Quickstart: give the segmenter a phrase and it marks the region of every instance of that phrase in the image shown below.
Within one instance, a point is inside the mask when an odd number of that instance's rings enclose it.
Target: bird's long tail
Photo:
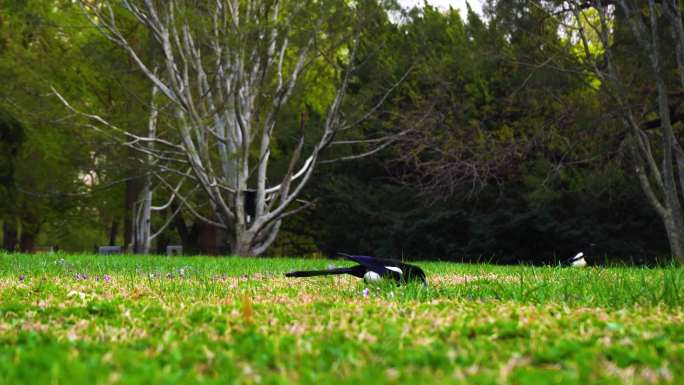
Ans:
[[[295,271],[291,272],[285,274],[286,277],[307,277],[327,275],[352,274],[357,270],[353,268],[337,268],[322,270],[299,271]]]

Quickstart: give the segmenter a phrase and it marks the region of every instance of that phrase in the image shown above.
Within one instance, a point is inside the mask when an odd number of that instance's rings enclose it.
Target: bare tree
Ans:
[[[115,126],[100,117],[77,111],[61,98],[67,106],[126,138],[126,144],[163,163],[154,173],[160,184],[168,188],[185,209],[201,220],[226,231],[233,255],[257,255],[263,253],[275,239],[283,219],[304,209],[312,203],[299,199],[320,161],[322,151],[332,143],[335,135],[352,127],[344,118],[341,109],[353,70],[362,16],[353,4],[345,1],[225,0],[208,1],[176,0],[122,0],[119,7],[106,0],[101,2],[82,1],[81,5],[92,23],[102,30],[106,37],[124,49],[145,75],[171,104],[174,112],[171,134],[161,137],[150,131],[149,136],[138,135]],[[269,185],[269,170],[274,134],[278,128],[281,111],[286,107],[308,68],[328,62],[339,80],[321,127],[313,142],[308,134],[306,147],[303,132],[277,185]],[[154,71],[154,63],[146,62],[145,57],[121,26],[131,21],[129,16],[145,27],[160,49],[162,76]],[[182,194],[172,179],[177,177],[190,179],[202,194]],[[149,222],[150,196],[148,191],[142,203],[141,220]],[[139,226],[141,243],[149,239],[149,228]],[[210,209],[204,211],[196,202],[206,200]],[[305,156],[304,148],[311,148]]]
[[[681,88],[676,91],[684,90],[684,28],[682,24],[681,4],[679,0],[645,1],[618,0],[606,1],[582,1],[575,0],[566,2],[565,9],[571,11],[575,28],[591,70],[602,82],[603,86],[618,107],[618,116],[628,134],[630,147],[636,164],[635,170],[648,201],[662,219],[668,236],[671,252],[680,263],[684,263],[684,217],[682,211],[682,201],[684,190],[684,152],[676,136],[672,116],[673,110],[669,95],[676,82],[668,76],[668,71],[673,72],[666,64],[674,48],[675,68]],[[646,80],[654,91],[634,101],[632,86],[635,77],[621,68],[615,60],[615,13],[621,13],[624,26],[642,52],[634,52],[634,60],[644,56],[643,68],[649,69],[649,73],[642,73],[640,80]],[[663,39],[663,32],[669,30],[674,43],[673,47]],[[597,36],[600,50],[592,49],[592,36]],[[658,117],[653,125],[649,113],[655,113]],[[591,17],[590,11],[598,12],[598,17]],[[657,130],[646,130],[654,125]]]
[[[147,138],[151,140],[146,144],[148,153],[144,158],[146,172],[143,177],[143,185],[138,199],[133,205],[132,219],[133,251],[142,254],[149,254],[152,241],[160,235],[172,222],[183,206],[178,205],[160,228],[152,232],[152,213],[169,209],[179,193],[187,177],[181,177],[177,185],[171,192],[167,202],[160,206],[153,206],[153,197],[155,189],[159,188],[161,184],[156,182],[154,170],[159,169],[160,159],[153,157],[158,123],[159,109],[157,102],[158,88],[153,84],[151,94]]]
[[[421,192],[434,199],[443,199],[464,192],[470,195],[480,191],[491,182],[499,183],[515,170],[515,165],[523,155],[529,153],[533,147],[532,142],[520,144],[511,139],[499,140],[495,135],[484,130],[462,127],[453,128],[453,123],[445,122],[442,114],[431,107],[426,107],[417,116],[404,118],[415,127],[394,140],[399,152],[392,165],[398,165],[400,182],[417,187]],[[449,132],[450,137],[444,138],[444,132]]]

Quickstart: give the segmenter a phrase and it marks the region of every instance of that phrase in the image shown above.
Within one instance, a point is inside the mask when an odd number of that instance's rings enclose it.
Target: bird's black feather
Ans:
[[[329,275],[349,274],[357,277],[362,278],[366,271],[362,266],[356,266],[348,268],[337,268],[322,270],[296,271],[286,273],[285,276],[290,277],[307,277]]]
[[[400,283],[404,283],[410,281],[419,281],[426,285],[427,283],[425,274],[421,268],[417,266],[387,259],[376,258],[369,256],[358,256],[341,253],[337,254],[357,263],[357,266],[346,268],[338,268],[322,270],[304,271],[298,271],[287,273],[286,276],[291,277],[307,277],[324,275],[347,274],[366,279],[366,274],[370,274],[375,273],[375,277],[388,278]]]

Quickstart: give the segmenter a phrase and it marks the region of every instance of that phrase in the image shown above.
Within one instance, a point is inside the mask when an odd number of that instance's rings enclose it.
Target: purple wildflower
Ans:
[[[99,275],[96,275],[95,277],[95,281],[98,282],[99,282],[100,278]]]
[[[86,280],[88,279],[88,275],[85,273],[82,274],[82,279]]]
[[[110,282],[111,280],[111,276],[107,274],[105,274],[103,278],[105,282]]]
[[[19,280],[20,282],[24,282],[25,278],[25,274],[24,276],[23,274],[19,276]]]
[[[77,280],[81,280],[81,275],[82,274],[78,273],[76,275],[75,273],[74,279]]]
[[[362,294],[364,297],[368,297],[369,293],[369,289],[367,288],[365,288],[362,292]]]

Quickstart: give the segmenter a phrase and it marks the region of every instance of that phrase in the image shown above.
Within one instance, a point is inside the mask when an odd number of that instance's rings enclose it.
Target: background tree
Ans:
[[[353,119],[344,119],[341,110],[355,61],[358,30],[363,27],[364,7],[343,2],[260,2],[220,1],[202,8],[183,1],[159,2],[143,2],[123,1],[123,8],[143,26],[160,46],[164,76],[156,75],[149,64],[119,27],[119,9],[108,2],[96,5],[82,3],[96,25],[104,31],[107,37],[124,49],[165,97],[172,103],[175,116],[173,136],[166,138],[138,135],[91,115],[97,121],[119,131],[132,140],[130,146],[171,162],[163,171],[190,179],[201,188],[201,196],[209,202],[211,214],[207,215],[193,205],[189,196],[180,198],[186,209],[202,220],[226,232],[233,254],[262,254],[275,239],[283,218],[298,212],[310,204],[297,200],[310,179],[324,149],[330,145],[336,133],[351,128]],[[307,68],[324,64],[333,65],[330,80],[338,79],[338,84],[329,96],[325,117],[315,135],[307,157],[300,156],[306,143],[302,134],[278,185],[268,185],[273,137],[283,110],[297,86],[305,87],[310,83],[302,81]],[[155,149],[141,148],[138,143],[155,142]],[[161,172],[156,175],[163,183],[170,185]]]
[[[622,124],[627,145],[631,151],[637,177],[648,201],[662,219],[670,245],[670,251],[680,262],[684,262],[684,220],[681,201],[682,187],[681,182],[684,175],[684,154],[679,143],[677,131],[680,123],[676,115],[681,99],[676,96],[684,86],[684,30],[681,17],[681,5],[678,1],[642,2],[621,0],[609,2],[568,2],[565,9],[570,16],[571,30],[577,36],[582,48],[588,71],[601,81],[601,89],[606,95],[606,102],[612,107],[612,115]]]
[[[36,2],[2,2],[0,18],[0,80],[3,85],[0,95],[0,102],[4,123],[3,141],[9,151],[3,154],[2,162],[8,170],[3,213],[2,218],[5,230],[5,247],[11,249],[13,244],[23,251],[32,250],[41,232],[49,231],[59,227],[57,223],[71,222],[70,214],[75,212],[79,200],[68,195],[77,193],[83,182],[78,179],[80,165],[86,166],[87,152],[80,141],[83,137],[64,126],[55,118],[55,109],[58,105],[50,101],[44,79],[50,77],[66,82],[74,80],[70,75],[71,70],[78,70],[78,65],[69,69],[56,66],[58,57],[65,59],[63,63],[69,63],[71,47],[55,34],[54,23],[57,15],[69,20],[69,7],[66,2],[52,1]],[[79,87],[75,81],[71,85]]]
[[[69,250],[90,250],[94,244],[119,242],[120,228],[129,227],[131,206],[137,193],[140,167],[135,167],[139,161],[112,144],[112,137],[76,124],[65,114],[63,104],[51,95],[50,86],[57,86],[76,105],[84,105],[122,126],[135,130],[146,130],[146,110],[135,100],[142,91],[140,76],[117,48],[105,39],[83,19],[82,10],[71,1],[42,0],[29,2],[4,2],[0,8],[0,52],[0,75],[4,86],[0,92],[0,107],[23,127],[21,145],[11,155],[15,193],[11,206],[13,214],[4,218],[4,226],[14,228],[18,238],[24,237],[24,250],[30,250],[33,243],[58,245]]]
[[[16,219],[17,201],[17,196],[15,174],[15,166],[16,158],[23,142],[24,129],[19,121],[18,121],[6,111],[0,110],[0,202],[1,202],[0,211],[2,215],[3,227],[3,241],[2,248],[9,251],[13,251],[17,248],[18,240],[18,232]]]
[[[421,57],[411,74],[366,127],[371,138],[375,130],[416,128],[398,139],[397,153],[390,151],[357,165],[335,165],[316,187],[322,203],[311,220],[319,247],[331,253],[341,249],[385,255],[463,260],[552,262],[586,248],[589,243],[597,243],[595,258],[607,254],[639,259],[664,253],[666,241],[655,225],[658,219],[639,203],[638,181],[626,168],[618,128],[603,115],[600,93],[590,85],[595,77],[586,76],[574,45],[557,32],[560,24],[547,9],[533,7],[532,1],[502,2],[490,9],[487,25],[471,12],[466,23],[454,12],[444,12],[431,8],[413,10],[406,22],[375,31],[365,44],[383,47],[381,58],[361,76],[365,84],[401,68],[404,57]],[[329,212],[348,213],[343,216],[329,216]]]

